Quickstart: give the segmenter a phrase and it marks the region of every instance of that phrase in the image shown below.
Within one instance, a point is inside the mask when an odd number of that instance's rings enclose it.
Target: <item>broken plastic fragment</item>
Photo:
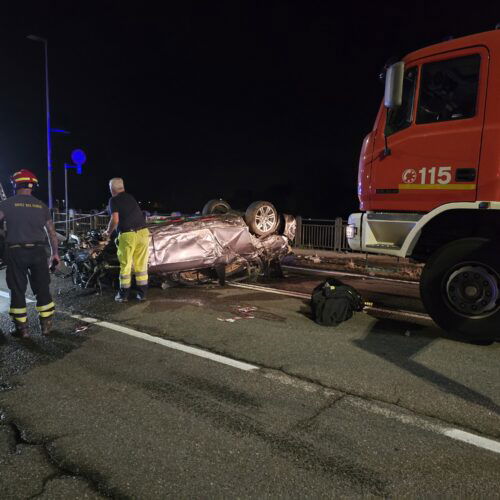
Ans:
[[[252,313],[257,310],[257,307],[251,306],[237,306],[236,308],[237,312],[246,317],[251,313]]]

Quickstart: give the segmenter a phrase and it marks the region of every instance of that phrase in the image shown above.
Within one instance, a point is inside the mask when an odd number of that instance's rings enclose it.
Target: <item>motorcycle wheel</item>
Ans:
[[[82,279],[81,281],[81,276],[77,265],[72,263],[71,268],[71,277],[72,283],[76,286],[80,286]]]

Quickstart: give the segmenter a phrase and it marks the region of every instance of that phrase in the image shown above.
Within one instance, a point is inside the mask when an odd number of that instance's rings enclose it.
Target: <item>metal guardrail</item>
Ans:
[[[305,248],[329,250],[341,252],[347,252],[351,251],[347,241],[345,230],[348,222],[339,217],[334,219],[309,219],[298,216],[296,234],[294,246],[298,248]],[[74,234],[81,235],[93,229],[101,230],[106,229],[109,221],[109,216],[106,214],[88,214],[71,211],[69,221],[69,231]],[[66,216],[65,212],[54,211],[53,217],[56,228],[61,233],[65,233]]]
[[[297,219],[297,228],[295,242],[295,247],[302,248],[322,249],[343,252],[351,251],[346,239],[346,232],[345,230],[348,222],[339,217],[332,220],[328,219],[306,219],[299,216]]]
[[[70,211],[69,224],[69,232],[79,235],[84,234],[92,229],[101,230],[106,229],[109,221],[109,215],[92,214],[88,214]],[[66,230],[66,216],[65,212],[60,212],[56,210],[53,213],[53,219],[57,231],[64,234]]]

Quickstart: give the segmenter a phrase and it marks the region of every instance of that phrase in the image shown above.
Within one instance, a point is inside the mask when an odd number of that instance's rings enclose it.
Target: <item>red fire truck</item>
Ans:
[[[420,284],[421,296],[428,313],[439,326],[458,337],[481,340],[495,338],[500,332],[500,29],[444,42],[414,52],[388,67],[385,76],[385,94],[372,131],[364,139],[359,164],[358,191],[361,212],[350,215],[347,235],[350,247],[355,250],[410,258],[425,263]]]

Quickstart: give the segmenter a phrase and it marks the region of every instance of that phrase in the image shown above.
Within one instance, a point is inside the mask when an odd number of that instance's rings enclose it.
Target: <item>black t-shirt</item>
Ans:
[[[125,192],[123,192],[111,198],[110,197],[108,209],[110,215],[116,211],[119,215],[119,219],[118,232],[125,232],[131,230],[136,230],[145,227],[145,218],[137,202],[133,196]]]
[[[7,225],[7,231],[6,242],[10,244],[29,243],[44,242],[46,239],[45,225],[51,219],[48,207],[42,202],[36,198],[30,195],[15,195],[0,203],[0,211],[4,214]]]

